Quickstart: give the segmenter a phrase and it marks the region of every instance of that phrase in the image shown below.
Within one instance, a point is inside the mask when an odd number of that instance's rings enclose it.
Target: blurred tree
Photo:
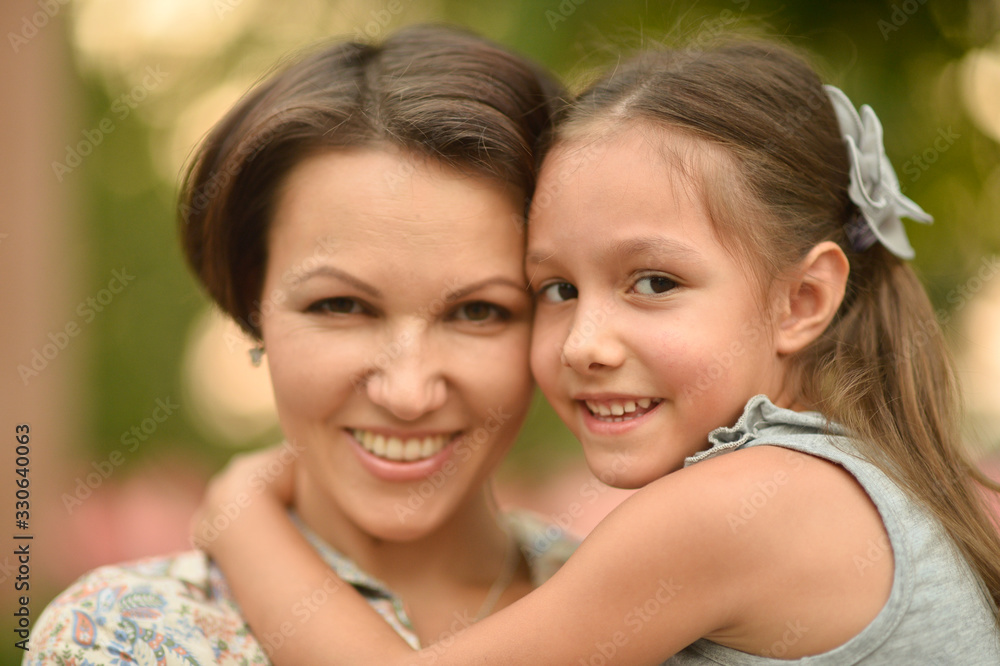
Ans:
[[[87,101],[78,125],[89,130],[109,119],[115,127],[72,174],[86,195],[84,208],[89,264],[82,297],[98,292],[124,266],[137,278],[93,323],[89,333],[94,341],[88,393],[91,418],[82,446],[95,457],[121,447],[122,436],[148,416],[159,397],[184,402],[186,394],[180,372],[190,322],[207,305],[183,264],[175,239],[174,202],[178,171],[194,142],[239,94],[283,56],[319,40],[340,36],[378,38],[407,23],[429,20],[457,22],[522,51],[579,85],[625,52],[662,39],[710,37],[748,23],[814,52],[827,79],[845,89],[855,102],[872,104],[885,125],[887,146],[907,193],[938,218],[937,225],[911,229],[920,269],[938,306],[955,309],[957,289],[986,256],[1000,251],[1000,213],[995,192],[1000,179],[997,108],[969,113],[985,86],[1000,87],[997,69],[1000,4],[985,0],[950,3],[848,1],[833,3],[763,0],[649,3],[645,0],[531,0],[509,3],[395,0],[385,2],[292,0],[279,6],[255,0],[184,1],[167,7],[153,0],[80,0],[74,10],[74,44]],[[512,460],[517,469],[541,470],[548,458],[575,455],[576,445],[540,400]],[[182,417],[165,421],[128,465],[166,444],[186,447],[218,466],[231,450],[193,423],[190,410],[182,408]],[[275,437],[273,431],[240,445],[257,445]],[[149,70],[162,72],[161,80],[150,79]]]

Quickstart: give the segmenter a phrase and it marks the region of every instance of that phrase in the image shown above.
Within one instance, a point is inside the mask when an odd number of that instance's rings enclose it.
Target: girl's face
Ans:
[[[510,447],[526,413],[532,389],[528,361],[531,303],[523,273],[523,240],[517,213],[522,194],[480,177],[457,174],[436,163],[386,149],[337,150],[308,159],[293,169],[279,195],[270,235],[261,310],[263,338],[281,424],[286,437],[303,451],[297,466],[295,505],[306,521],[324,536],[349,524],[380,539],[407,540],[423,537],[459,513],[484,501],[483,484]]]
[[[641,131],[638,127],[598,141],[572,141],[557,146],[545,161],[531,213],[526,271],[537,296],[531,364],[536,380],[558,414],[581,441],[590,468],[603,479],[619,487],[638,487],[681,467],[685,458],[707,447],[706,435],[714,428],[734,424],[748,399],[761,392],[777,398],[784,372],[775,350],[773,320],[747,270],[720,245],[697,187],[664,158],[664,146],[681,155],[700,148],[698,142],[671,134]]]

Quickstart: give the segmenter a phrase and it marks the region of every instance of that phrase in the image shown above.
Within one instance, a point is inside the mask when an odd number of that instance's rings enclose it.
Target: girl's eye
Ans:
[[[363,313],[364,309],[356,299],[347,297],[336,297],[320,300],[309,307],[309,311],[329,314],[335,314],[342,315]]]
[[[655,295],[665,293],[677,287],[677,283],[669,278],[662,276],[649,276],[638,279],[634,286],[635,293],[646,295]]]
[[[574,285],[564,282],[557,282],[546,286],[540,290],[539,295],[548,302],[555,303],[559,303],[578,298],[578,290]]]
[[[504,309],[496,305],[482,301],[476,301],[461,305],[454,311],[454,318],[457,320],[482,323],[504,320],[509,317],[509,313]]]

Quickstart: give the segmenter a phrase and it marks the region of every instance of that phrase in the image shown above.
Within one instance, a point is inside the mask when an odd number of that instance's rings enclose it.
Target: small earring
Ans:
[[[252,348],[249,351],[251,363],[254,367],[259,367],[261,364],[263,355],[265,350],[262,344]]]

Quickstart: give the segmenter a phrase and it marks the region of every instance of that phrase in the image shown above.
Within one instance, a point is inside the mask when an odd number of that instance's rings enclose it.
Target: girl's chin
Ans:
[[[640,488],[668,474],[683,468],[685,457],[682,453],[675,454],[676,459],[665,459],[648,450],[643,453],[641,444],[627,447],[618,446],[608,447],[605,442],[584,441],[584,452],[586,461],[591,473],[606,485],[614,488],[631,490]]]

